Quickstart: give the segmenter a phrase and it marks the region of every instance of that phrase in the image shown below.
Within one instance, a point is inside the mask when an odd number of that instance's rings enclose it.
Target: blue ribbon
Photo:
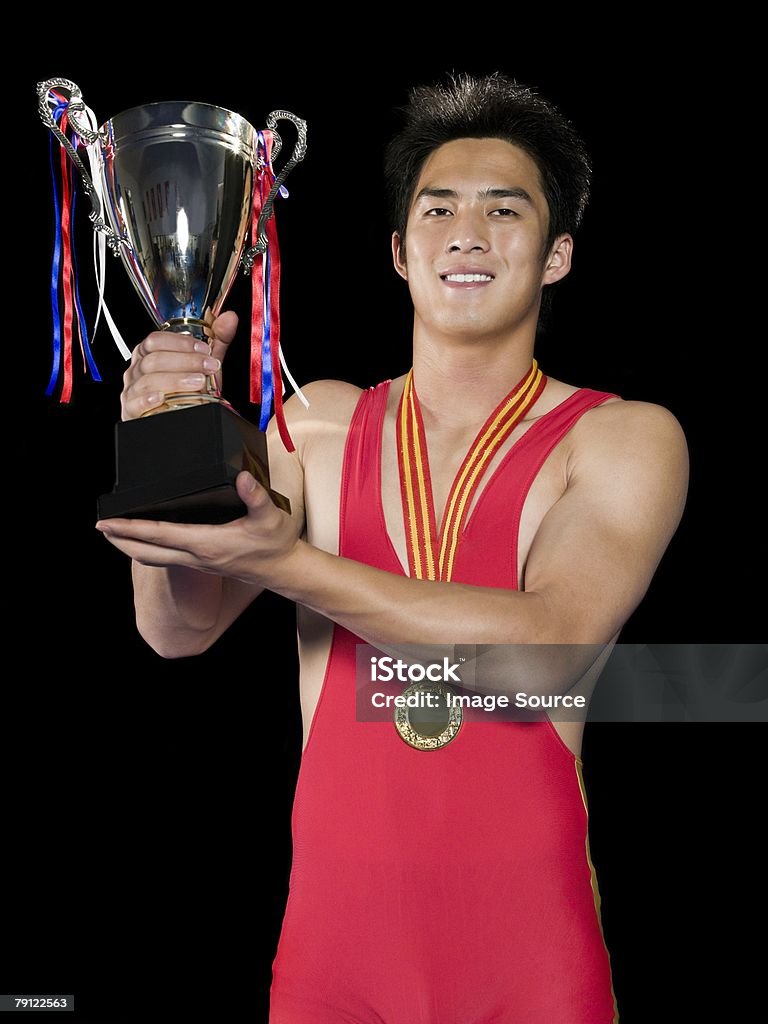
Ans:
[[[79,287],[79,276],[77,265],[74,237],[74,216],[77,194],[77,186],[73,193],[73,199],[71,213],[72,217],[70,230],[71,238],[71,246],[74,276],[75,302],[78,316],[78,320],[85,358],[88,367],[94,380],[98,381],[102,380],[90,348],[87,328],[80,298]]]
[[[263,293],[263,324],[261,353],[262,357],[261,400],[259,428],[263,431],[267,429],[274,395],[271,344],[270,252],[268,246],[262,255],[263,263],[262,267],[264,284]],[[263,132],[257,131],[258,139],[265,156],[265,167],[275,177],[271,162],[266,160],[267,148]],[[284,198],[288,198],[289,192],[282,184],[275,195]]]
[[[273,395],[273,384],[271,362],[271,311],[269,286],[270,282],[270,271],[269,248],[268,245],[262,256],[263,290],[263,323],[261,349],[261,399],[259,429],[266,432],[269,421]],[[262,148],[264,154],[265,164],[259,184],[259,188],[263,191],[264,185],[263,174],[266,169],[271,168],[271,164],[266,161],[267,148],[265,139],[262,131],[257,131],[258,143]]]
[[[260,420],[259,427],[262,431],[266,430],[269,422],[273,396],[273,377],[271,363],[271,317],[270,294],[270,257],[268,246],[263,255],[263,272],[264,278],[263,301],[264,308],[263,315],[262,358],[262,374]]]
[[[49,156],[54,204],[55,236],[51,272],[51,304],[53,324],[53,356],[51,373],[45,395],[50,396],[54,390],[59,376],[61,365],[61,321],[58,294],[58,290],[61,267],[62,234],[61,227],[61,210],[56,180],[53,151],[53,135],[49,139]],[[79,291],[79,278],[76,255],[74,230],[77,193],[77,180],[75,176],[70,217],[70,235],[73,266],[75,304],[77,312],[79,329],[86,363],[94,380],[102,381],[90,347],[86,323]],[[52,117],[58,123],[68,104],[62,101],[53,110]],[[79,137],[74,135],[75,145]]]
[[[61,233],[61,218],[53,156],[53,135],[49,140],[49,151],[54,204],[55,232],[54,248],[51,275],[51,301],[53,324],[53,361],[50,379],[45,394],[49,396],[53,393],[59,374],[61,361],[61,329],[58,300],[58,282],[59,278],[62,240]],[[61,102],[54,110],[52,116],[56,122],[66,108],[66,103]]]

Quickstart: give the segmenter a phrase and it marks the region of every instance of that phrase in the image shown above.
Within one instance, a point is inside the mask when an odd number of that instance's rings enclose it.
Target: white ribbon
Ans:
[[[104,299],[106,263],[106,237],[102,231],[94,231],[93,248],[94,269],[96,278],[99,300],[93,331],[94,339],[102,309],[109,329],[116,346],[125,360],[130,360],[131,353],[114,321]],[[101,204],[102,216],[106,222],[106,200],[100,174],[99,140],[85,146],[95,191]],[[94,112],[85,104],[81,113],[91,131],[98,132],[98,125]]]
[[[288,379],[296,394],[306,409],[310,408],[310,403],[304,395],[287,367],[283,352],[282,344],[279,347],[279,356],[285,377]],[[283,382],[282,394],[285,394],[285,386]]]
[[[102,231],[94,231],[93,247],[94,269],[96,276],[99,300],[93,331],[94,338],[102,310],[110,332],[117,347],[124,359],[130,360],[131,352],[119,331],[104,299],[106,263],[106,237]],[[100,172],[100,142],[96,141],[85,147],[90,167],[93,184],[101,205],[102,215],[106,219],[107,204]],[[308,409],[310,404],[288,368],[282,346],[279,346],[279,356],[284,375],[290,383],[302,404]],[[91,132],[97,132],[99,127],[94,112],[85,104],[82,113]],[[283,383],[283,394],[285,394],[285,384]]]

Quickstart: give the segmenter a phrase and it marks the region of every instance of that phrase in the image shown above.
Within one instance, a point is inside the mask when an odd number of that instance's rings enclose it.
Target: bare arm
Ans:
[[[687,446],[678,421],[664,408],[642,402],[608,403],[589,412],[579,421],[565,491],[543,519],[529,554],[523,591],[406,578],[317,549],[300,539],[287,544],[281,529],[281,516],[260,487],[248,498],[249,514],[241,527],[250,539],[247,546],[221,528],[178,527],[171,524],[105,524],[111,540],[125,551],[165,565],[194,566],[268,588],[316,610],[374,645],[423,644],[606,644],[613,638],[642,598],[682,515],[688,480]]]
[[[666,409],[645,403],[614,403],[587,413],[566,489],[541,522],[529,555],[523,591],[405,578],[298,543],[288,569],[266,585],[318,611],[372,643],[606,643],[616,634],[643,596],[681,517],[687,486],[687,449],[680,425]]]
[[[148,565],[132,559],[132,572],[137,628],[149,645],[164,657],[192,656],[203,651],[220,636],[264,588],[257,584],[211,574],[196,568]],[[123,419],[135,418],[162,402],[164,391],[195,389],[194,374],[203,375],[216,368],[203,363],[210,353],[195,349],[194,339],[187,335],[154,332],[137,347],[125,377],[125,386],[122,397]],[[271,482],[275,489],[290,498],[295,531],[300,536],[304,528],[303,473],[297,453],[287,453],[279,437],[273,419],[267,432]],[[219,368],[237,328],[237,316],[231,312],[222,315],[215,321],[211,356],[219,361]]]
[[[184,657],[199,654],[213,644],[265,588],[260,584],[182,566],[161,567],[141,563],[134,559],[132,565],[137,628],[149,645],[163,657]],[[274,489],[288,497],[291,503],[291,533],[300,536],[304,530],[303,473],[297,452],[287,453],[272,418],[267,433],[271,484]],[[296,434],[291,432],[296,443]]]
[[[134,560],[132,567],[137,628],[144,639],[161,656],[169,658],[191,656],[202,652],[234,621],[263,588],[206,574],[197,570],[178,567],[166,568],[142,565]]]
[[[324,614],[387,653],[413,660],[421,648],[423,660],[453,654],[453,644],[490,645],[460,652],[473,662],[472,686],[484,692],[504,692],[519,689],[540,693],[567,691],[614,640],[642,598],[683,513],[688,483],[687,443],[676,419],[664,408],[646,403],[630,402],[599,406],[581,419],[568,468],[566,489],[541,522],[528,557],[521,591],[402,578],[347,559],[337,559],[300,543],[292,568],[277,585],[279,592]]]

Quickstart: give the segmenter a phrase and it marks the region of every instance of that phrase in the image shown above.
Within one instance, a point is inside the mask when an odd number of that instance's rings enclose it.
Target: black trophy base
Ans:
[[[115,430],[117,479],[114,490],[98,499],[97,518],[137,518],[178,522],[215,524],[228,522],[246,515],[246,507],[237,495],[235,481],[239,471],[248,470],[268,490],[275,505],[290,514],[290,501],[270,488],[266,434],[222,403],[212,402],[118,423]]]

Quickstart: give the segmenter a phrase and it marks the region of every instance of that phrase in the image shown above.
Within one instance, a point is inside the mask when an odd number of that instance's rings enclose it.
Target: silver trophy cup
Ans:
[[[188,333],[209,344],[211,324],[220,312],[241,265],[248,271],[267,248],[266,224],[273,211],[273,201],[286,176],[306,153],[306,122],[285,110],[272,111],[266,122],[273,135],[271,159],[275,160],[283,145],[275,129],[278,120],[292,120],[299,136],[293,153],[277,174],[260,214],[251,248],[244,250],[251,216],[255,176],[263,169],[256,129],[240,115],[222,107],[196,102],[173,101],[153,103],[126,110],[92,131],[81,116],[85,108],[77,84],[61,77],[37,84],[40,115],[78,168],[91,204],[90,220],[122,263],[157,329]],[[270,489],[265,433],[237,414],[220,394],[214,375],[208,376],[205,390],[167,394],[163,406],[140,419],[116,424],[117,480],[113,492],[99,498],[98,518],[119,516],[197,522],[226,522],[245,513],[233,484],[239,471],[249,469],[269,491],[276,505],[290,512],[289,500]],[[52,117],[47,96],[52,87],[69,91],[68,119],[81,139],[97,148],[101,189],[97,189],[88,169]]]

